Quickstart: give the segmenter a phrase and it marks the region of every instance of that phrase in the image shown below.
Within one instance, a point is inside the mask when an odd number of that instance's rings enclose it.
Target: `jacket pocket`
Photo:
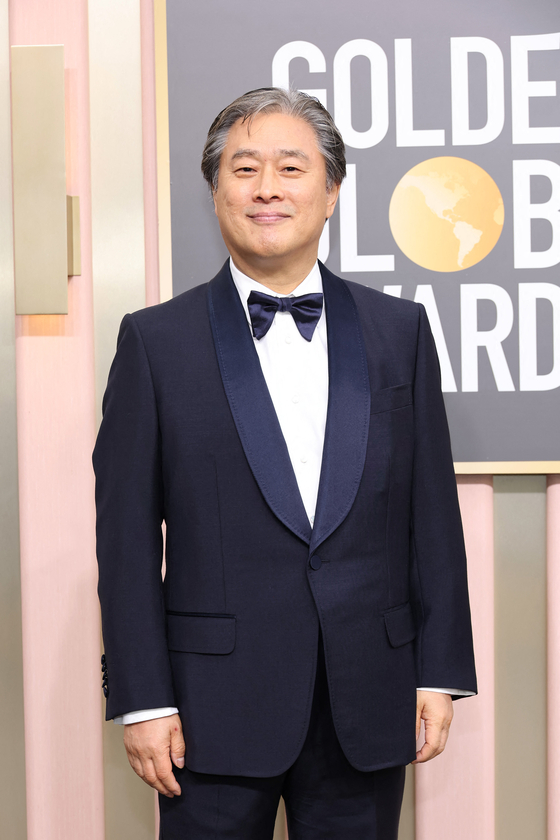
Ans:
[[[410,642],[416,637],[416,630],[410,602],[393,608],[384,613],[384,617],[387,634],[392,647],[397,648]]]
[[[168,649],[172,651],[206,654],[215,654],[222,655],[229,654],[234,650],[236,634],[236,617],[232,615],[193,613],[179,613],[167,612],[167,633]]]
[[[411,384],[407,383],[393,387],[371,392],[371,415],[404,407],[412,404],[412,388]]]

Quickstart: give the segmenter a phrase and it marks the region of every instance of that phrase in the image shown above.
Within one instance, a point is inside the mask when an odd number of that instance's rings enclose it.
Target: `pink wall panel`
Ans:
[[[150,306],[160,302],[159,266],[159,240],[158,217],[156,120],[155,69],[154,28],[154,0],[140,0],[142,84],[142,123],[144,166],[145,257],[146,271],[146,305]],[[159,817],[158,794],[154,791],[154,820],[155,840],[159,837]]]
[[[154,15],[153,0],[140,0],[141,24],[142,99],[142,123],[144,166],[145,251],[146,279],[146,302],[149,306],[160,302],[158,230],[156,121],[155,82],[154,25]]]
[[[548,480],[547,497],[547,579],[548,607],[548,775],[548,840],[560,840],[560,476],[550,476]]]
[[[17,320],[17,364],[25,720],[29,840],[79,839],[100,840],[104,837],[99,653],[100,649],[94,545],[93,481],[90,456],[94,438],[94,403],[89,158],[87,0],[17,0],[10,4],[10,44],[64,44],[66,75],[67,191],[81,198],[82,275],[70,281],[68,316],[25,316]]]
[[[443,754],[430,762],[416,767],[416,840],[474,840],[491,840],[494,836],[494,730],[493,571],[493,490],[491,476],[464,476],[458,478],[458,483],[468,557],[471,603],[479,688],[479,696],[454,703],[455,715],[447,748]]]

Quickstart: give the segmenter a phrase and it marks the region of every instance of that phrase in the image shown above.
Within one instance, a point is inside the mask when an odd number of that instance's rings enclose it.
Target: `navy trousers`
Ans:
[[[309,730],[299,757],[289,770],[279,776],[264,778],[211,775],[192,772],[186,768],[174,771],[182,790],[181,796],[170,799],[160,795],[160,840],[271,840],[280,797],[284,798],[290,840],[397,840],[399,819],[404,787],[405,767],[397,767],[365,773],[355,770],[346,759],[337,739],[331,714],[322,643],[320,643],[317,674]]]

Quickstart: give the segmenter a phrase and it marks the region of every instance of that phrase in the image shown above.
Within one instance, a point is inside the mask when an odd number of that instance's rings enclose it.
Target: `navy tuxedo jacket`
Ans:
[[[328,333],[329,402],[320,485],[314,528],[310,527],[239,297],[226,264],[213,280],[170,301],[124,317],[104,400],[104,416],[95,450],[99,583],[108,683],[107,718],[138,709],[178,706],[184,726],[188,768],[205,773],[270,776],[282,773],[295,761],[305,739],[313,693],[319,633],[323,636],[334,724],[343,750],[354,768],[368,770],[409,763],[415,756],[416,686],[452,687],[476,691],[463,539],[436,353],[423,307],[337,278],[321,265]],[[162,520],[166,523],[166,575],[162,585]]]

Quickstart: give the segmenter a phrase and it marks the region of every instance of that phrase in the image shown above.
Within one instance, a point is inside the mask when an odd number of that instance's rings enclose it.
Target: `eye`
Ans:
[[[291,172],[295,172],[299,171],[297,167],[292,165],[289,165],[284,167],[284,171]]]

